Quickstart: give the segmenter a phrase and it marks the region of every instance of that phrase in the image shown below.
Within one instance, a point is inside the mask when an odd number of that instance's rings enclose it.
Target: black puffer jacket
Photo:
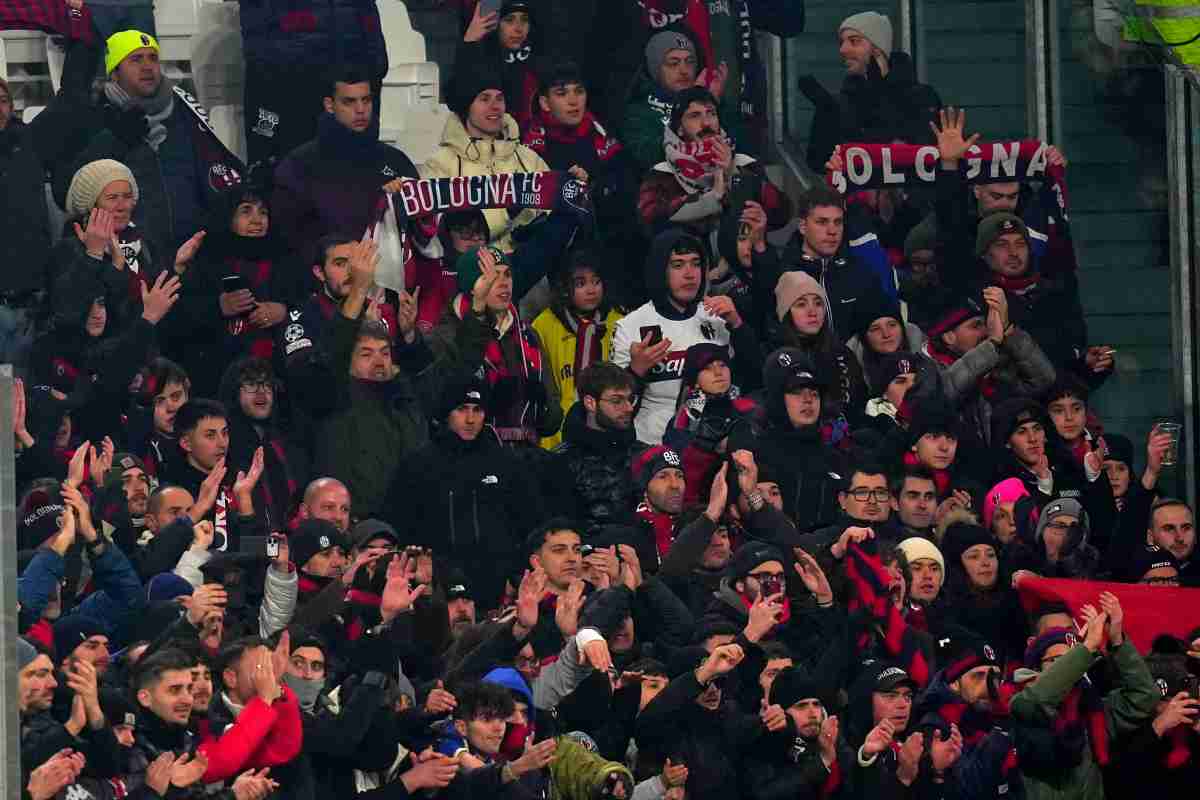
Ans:
[[[932,139],[928,125],[942,106],[941,99],[932,87],[917,82],[911,57],[902,52],[893,52],[890,57],[888,75],[884,78],[875,62],[870,62],[868,76],[847,76],[837,96],[832,95],[811,76],[801,79],[800,88],[816,107],[809,139],[807,163],[817,174],[825,174],[824,165],[836,146],[848,142],[889,143],[897,140],[915,144],[931,143]]]
[[[401,533],[404,541],[431,547],[437,556],[448,558],[466,571],[474,599],[485,608],[495,607],[503,593],[505,578],[520,571],[520,554],[525,536],[544,519],[539,488],[511,450],[502,446],[488,427],[474,441],[466,442],[446,427],[434,435],[432,441],[404,462],[386,496],[384,517]]]
[[[648,446],[637,440],[633,427],[626,431],[602,431],[588,428],[583,403],[577,403],[568,413],[564,427],[564,441],[553,452],[547,463],[546,485],[556,487],[556,491],[547,493],[547,499],[555,513],[578,521],[590,533],[605,525],[632,522],[634,509],[640,498],[631,473],[631,460]]]

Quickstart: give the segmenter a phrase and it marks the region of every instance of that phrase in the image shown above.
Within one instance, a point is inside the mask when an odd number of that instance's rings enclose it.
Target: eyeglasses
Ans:
[[[889,500],[891,496],[890,491],[885,488],[879,488],[873,489],[860,487],[849,490],[847,494],[851,495],[856,501],[863,502],[870,500],[881,502]]]
[[[241,389],[250,393],[265,392],[274,392],[275,388],[274,383],[260,380],[261,381],[249,381],[241,384]]]
[[[613,406],[620,407],[627,405],[632,406],[636,406],[640,398],[635,394],[625,396],[605,397],[599,398],[601,402],[606,403]]]

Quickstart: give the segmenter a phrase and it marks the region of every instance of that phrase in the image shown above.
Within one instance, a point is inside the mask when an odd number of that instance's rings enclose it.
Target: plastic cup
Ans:
[[[1182,428],[1180,423],[1165,421],[1156,424],[1156,430],[1160,433],[1170,434],[1171,438],[1171,442],[1169,447],[1164,454],[1162,464],[1164,466],[1175,466],[1178,461],[1178,449]]]

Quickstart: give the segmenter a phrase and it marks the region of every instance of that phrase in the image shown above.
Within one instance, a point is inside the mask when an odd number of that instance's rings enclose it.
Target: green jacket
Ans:
[[[616,773],[625,779],[628,791],[632,797],[633,776],[623,764],[607,760],[595,753],[590,752],[580,743],[566,737],[558,737],[556,741],[555,758],[548,768],[550,773],[550,800],[592,800],[599,795],[599,791],[610,774]]]
[[[642,67],[632,85],[620,127],[620,138],[643,174],[665,159],[664,142],[664,129],[669,123],[675,96],[658,85]],[[720,102],[719,114],[722,128],[736,143],[740,134],[740,108],[729,99],[735,92],[731,91]]]
[[[349,320],[337,312],[330,322],[330,377],[333,412],[320,421],[315,443],[314,474],[335,476],[350,489],[356,515],[363,518],[378,511],[391,480],[402,458],[428,442],[428,411],[436,408],[440,393],[448,378],[460,370],[462,363],[476,363],[481,359],[488,331],[473,320],[458,327],[455,343],[459,358],[430,359],[420,372],[411,376],[402,371],[388,382],[361,381],[350,376],[349,368],[361,320]]]
[[[1104,712],[1110,744],[1117,736],[1131,734],[1153,715],[1160,694],[1144,661],[1132,644],[1127,640],[1109,654],[1115,688],[1103,698]],[[1050,727],[1065,697],[1093,664],[1097,658],[1080,643],[1068,652],[1013,698],[1011,705],[1012,716],[1017,724]],[[1023,772],[1027,800],[1105,800],[1101,768],[1093,759],[1090,746],[1084,746],[1082,759],[1078,765],[1064,769],[1051,779],[1046,775],[1034,776]]]

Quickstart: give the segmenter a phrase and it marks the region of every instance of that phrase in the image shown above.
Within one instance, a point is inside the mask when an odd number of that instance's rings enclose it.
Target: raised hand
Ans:
[[[836,747],[839,730],[838,716],[828,716],[821,725],[821,730],[818,739],[822,757],[825,761],[831,764],[836,761],[837,755]]]
[[[32,772],[26,788],[32,800],[51,800],[63,789],[76,781],[86,762],[85,755],[65,748],[57,753]]]
[[[688,767],[685,763],[675,764],[670,759],[666,757],[661,775],[663,785],[668,788],[677,787],[681,787],[685,785],[688,777]]]
[[[702,304],[707,312],[724,320],[732,330],[741,326],[742,319],[732,299],[726,295],[716,295],[702,299]]]
[[[536,627],[539,615],[539,605],[545,593],[546,577],[544,570],[540,568],[525,571],[518,590],[517,601],[517,624],[527,631],[531,631]]]
[[[83,442],[77,447],[68,463],[67,477],[63,486],[69,485],[75,488],[79,487],[83,484],[87,460],[90,452],[91,440]]]
[[[451,712],[457,707],[457,699],[453,694],[444,689],[443,682],[439,679],[427,697],[424,709],[426,714],[432,716],[442,716]]]
[[[1115,594],[1106,591],[1101,593],[1099,600],[1101,609],[1108,616],[1108,642],[1111,647],[1118,647],[1124,642],[1123,623],[1123,610],[1119,600]]]
[[[145,783],[160,796],[165,796],[171,781],[171,775],[176,759],[173,753],[169,751],[161,754],[152,762],[147,767],[145,778]]]
[[[769,597],[761,595],[751,606],[743,633],[747,640],[751,642],[757,642],[768,635],[777,625],[781,611],[781,604],[784,594],[781,592]]]
[[[208,767],[208,758],[201,752],[185,754],[175,761],[170,770],[170,785],[180,788],[190,786],[201,779]]]
[[[1188,692],[1180,692],[1170,699],[1162,710],[1152,722],[1152,726],[1157,736],[1161,738],[1180,725],[1194,725],[1200,713],[1200,700],[1191,697]]]
[[[257,696],[269,705],[280,697],[281,691],[274,665],[274,653],[267,655],[260,654],[260,658],[255,665],[251,674],[251,682]]]
[[[285,628],[281,634],[277,643],[271,654],[271,661],[272,669],[275,675],[280,678],[286,674],[290,660],[291,650],[290,632]]]
[[[178,293],[182,285],[179,278],[166,272],[162,272],[156,277],[152,286],[148,288],[144,283],[140,285],[143,307],[142,318],[154,326],[162,320],[178,300]]]
[[[256,772],[253,768],[240,775],[234,782],[232,789],[236,800],[263,800],[278,788],[278,783],[268,777],[270,769],[266,768]]]
[[[805,586],[814,596],[819,604],[826,605],[833,601],[833,594],[827,577],[817,561],[812,555],[802,549],[796,548],[794,553],[797,560],[794,567]]]
[[[406,291],[400,290],[396,317],[398,332],[406,342],[411,342],[415,336],[416,322],[418,314],[419,304],[420,286],[418,286],[411,295]]]
[[[206,235],[205,231],[201,230],[196,233],[181,245],[177,251],[174,263],[175,270],[178,274],[182,274],[194,259]]]
[[[214,583],[206,583],[194,589],[187,605],[187,616],[190,623],[197,627],[201,626],[209,615],[215,612],[222,612],[228,601],[227,593],[223,585]]]
[[[980,138],[980,134],[973,134],[968,138],[964,138],[964,132],[966,117],[965,110],[950,108],[946,108],[939,111],[940,126],[931,121],[930,126],[935,136],[942,162],[945,166],[950,167],[956,166],[970,147],[974,145]]]
[[[416,600],[426,591],[427,585],[422,583],[411,589],[409,564],[411,557],[406,554],[399,554],[391,559],[388,566],[385,587],[381,597],[380,612],[384,623],[389,622],[401,613],[411,609]]]
[[[1090,616],[1086,623],[1086,629],[1084,633],[1084,645],[1093,653],[1099,652],[1103,647],[1106,636],[1107,615],[1100,611]]]
[[[956,724],[952,724],[949,737],[943,739],[940,731],[935,731],[933,741],[931,745],[931,760],[934,771],[944,772],[952,767],[958,760],[962,754],[963,746],[963,738]]]
[[[713,679],[729,673],[738,666],[744,658],[744,653],[741,647],[735,644],[728,644],[717,647],[697,670],[697,679],[702,684],[707,684]]]
[[[115,235],[113,221],[111,212],[94,207],[90,212],[86,229],[82,228],[78,222],[73,225],[76,236],[83,244],[88,255],[97,259],[102,259],[106,252],[111,248]]]
[[[895,726],[891,721],[885,718],[870,731],[862,747],[862,751],[865,756],[881,753],[891,746],[895,733]]]
[[[831,553],[835,559],[839,560],[843,558],[850,543],[860,543],[868,539],[873,539],[875,536],[873,529],[869,527],[863,527],[853,526],[847,528],[835,543],[831,547]]]
[[[481,314],[486,310],[488,297],[500,276],[499,265],[490,247],[484,246],[477,249],[477,260],[481,273],[472,288],[472,309],[477,314]]]
[[[727,482],[728,462],[724,462],[717,472],[710,487],[708,503],[704,514],[712,523],[718,523],[724,514],[728,503],[728,486]]]
[[[585,586],[583,581],[578,579],[571,582],[566,593],[558,596],[555,613],[555,620],[561,634],[565,637],[574,636],[578,631],[578,617],[582,604],[582,599]]]
[[[33,437],[29,433],[26,426],[27,410],[27,402],[24,381],[20,378],[15,378],[13,384],[12,424],[15,438],[25,447],[31,447],[34,443]]]
[[[524,754],[519,758],[510,762],[511,773],[518,778],[527,772],[544,768],[553,762],[556,746],[556,739],[546,739],[527,748]]]
[[[621,544],[616,547],[620,555],[619,562],[620,578],[623,584],[631,590],[636,592],[643,582],[643,573],[636,550],[633,546],[626,544]]]
[[[651,344],[652,334],[648,333],[640,342],[636,341],[630,344],[630,370],[640,377],[645,377],[649,371],[663,361],[671,351],[672,342],[665,338],[656,344]]]
[[[920,764],[924,749],[924,736],[920,733],[913,733],[902,744],[898,758],[897,777],[905,786],[910,786],[918,776]]]
[[[495,11],[482,15],[482,3],[477,3],[471,20],[463,38],[463,42],[476,42],[483,39],[498,27],[499,21],[499,12]]]
[[[89,453],[89,464],[88,468],[89,476],[93,484],[98,487],[103,485],[105,476],[111,468],[115,454],[115,445],[110,437],[105,436],[101,443],[101,447],[98,453],[93,446]]]
[[[255,450],[250,467],[248,472],[239,471],[232,488],[234,495],[240,497],[251,494],[261,477],[264,469],[264,449],[260,446]]]
[[[761,701],[760,712],[760,720],[765,728],[771,732],[775,732],[786,729],[788,723],[786,711],[780,705],[768,705],[766,698]]]
[[[95,542],[98,535],[92,520],[89,503],[83,496],[79,489],[64,482],[61,488],[61,495],[64,503],[74,514],[77,532],[88,542]]]
[[[377,244],[372,240],[359,241],[354,245],[349,258],[350,276],[350,287],[352,292],[359,292],[364,297],[374,283],[376,273],[380,260]]]
[[[1115,355],[1116,351],[1110,346],[1106,345],[1104,346],[1094,346],[1088,347],[1085,356],[1085,364],[1092,373],[1100,373],[1113,370],[1115,362]]]

